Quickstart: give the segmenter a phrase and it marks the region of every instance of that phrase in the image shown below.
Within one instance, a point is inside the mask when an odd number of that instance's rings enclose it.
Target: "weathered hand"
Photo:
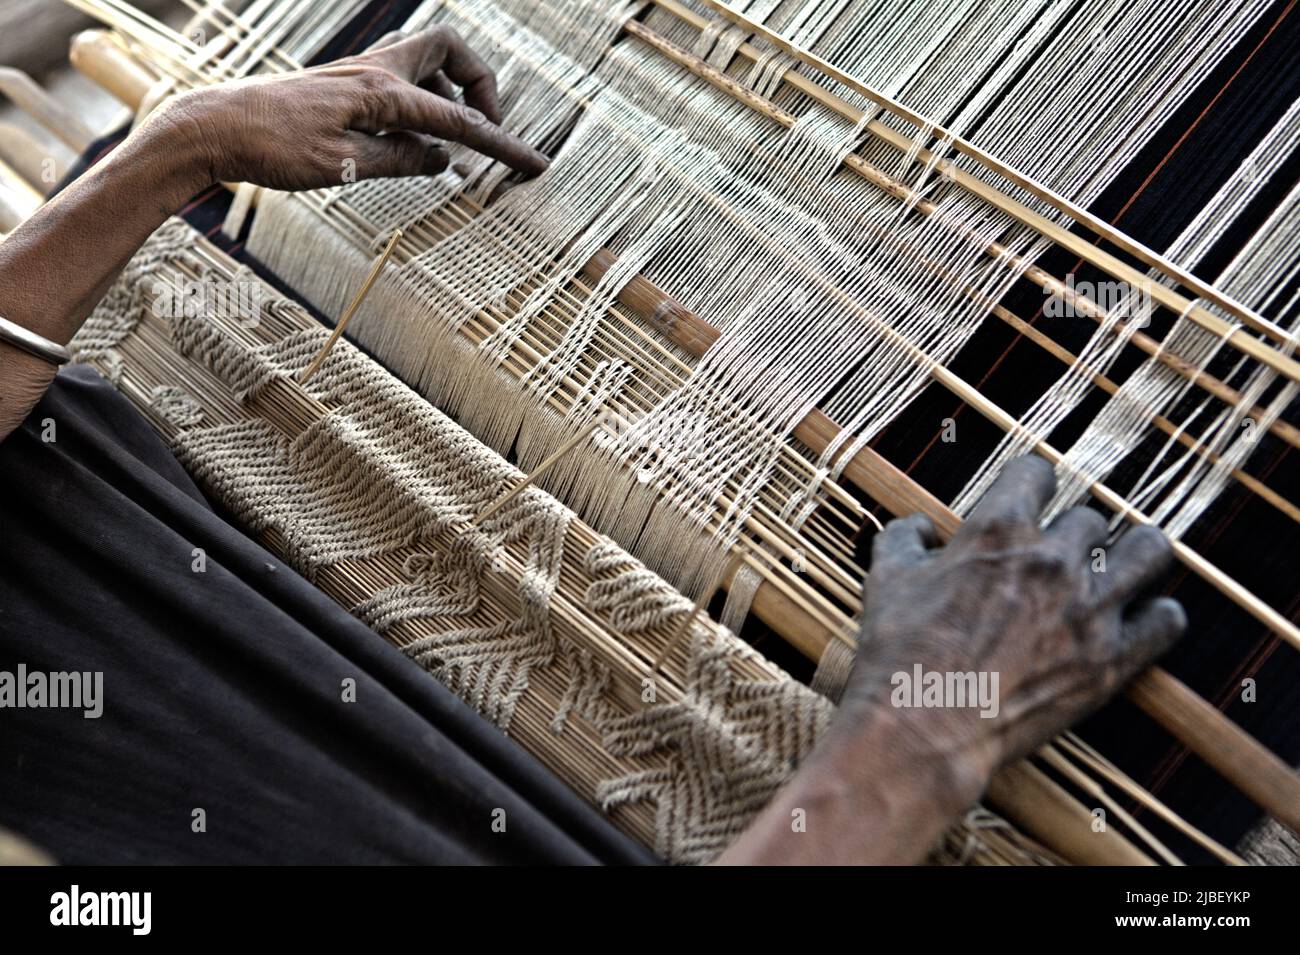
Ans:
[[[547,157],[502,129],[494,75],[482,60],[450,28],[433,28],[412,35],[390,34],[365,53],[302,71],[232,81],[174,96],[156,111],[150,122],[174,125],[190,139],[211,180],[246,182],[287,190],[327,187],[356,179],[436,174],[447,167],[448,155],[441,141],[457,141],[531,176],[546,169]],[[464,104],[456,102],[454,84],[463,90]]]
[[[1141,593],[1166,570],[1173,554],[1164,536],[1153,527],[1134,527],[1101,553],[1105,570],[1093,554],[1106,541],[1107,523],[1100,514],[1082,506],[1065,512],[1040,531],[1038,517],[1056,487],[1052,467],[1033,456],[1010,464],[948,546],[938,551],[931,521],[919,514],[890,522],[874,541],[859,654],[841,704],[841,720],[850,724],[873,710],[890,707],[895,672],[914,675],[917,663],[928,673],[998,674],[998,714],[982,719],[978,706],[910,709],[897,714],[897,726],[938,759],[967,762],[985,776],[1002,763],[1024,755],[1092,711],[1176,640],[1187,626],[1181,605],[1169,597],[1140,601]]]

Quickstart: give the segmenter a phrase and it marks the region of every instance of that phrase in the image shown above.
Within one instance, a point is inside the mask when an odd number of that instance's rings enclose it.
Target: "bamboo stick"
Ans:
[[[74,113],[52,96],[25,73],[12,67],[0,66],[0,91],[16,105],[78,153],[84,150],[94,137],[94,132]]]
[[[383,268],[403,234],[401,229],[396,229],[372,267],[364,281],[340,318],[320,351],[302,373],[300,380],[304,385],[313,377],[327,357],[330,350],[342,335],[350,321],[378,278]]]
[[[1124,250],[1233,314],[1244,324],[1285,344],[1291,337],[1287,331],[1086,210],[1010,166],[941,125],[932,122],[810,52],[793,45],[774,31],[717,0],[701,0],[707,7],[802,62],[920,128],[931,127],[931,138],[950,139],[953,148],[1016,184]],[[1050,237],[1108,273],[1137,285],[1145,277],[1118,260],[965,172],[946,163],[940,171],[950,172],[963,187],[1045,235],[1039,225],[1051,229]],[[856,123],[862,112],[795,71],[787,71],[784,81]],[[655,4],[701,30],[709,22],[676,0],[652,0]],[[868,128],[907,153],[913,142],[877,119]],[[1161,303],[1181,315],[1192,302],[1172,292]],[[756,59],[763,54],[746,42],[738,51],[749,59]],[[913,161],[925,163],[931,158],[928,150],[920,150]]]

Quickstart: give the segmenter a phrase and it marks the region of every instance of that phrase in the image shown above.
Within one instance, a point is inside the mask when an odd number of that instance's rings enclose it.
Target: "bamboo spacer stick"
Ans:
[[[299,377],[300,384],[306,384],[320,368],[331,349],[343,333],[346,327],[377,279],[384,265],[391,255],[403,234],[401,229],[395,229],[392,235],[357,293],[353,298],[328,339],[320,351]]]
[[[918,128],[930,127],[932,138],[948,138],[953,148],[1020,186],[1072,219],[1190,289],[1223,308],[1247,326],[1285,344],[1290,337],[1286,331],[1264,317],[1088,211],[939,124],[927,120],[898,101],[835,67],[828,61],[792,43],[772,29],[719,0],[699,0],[708,9],[777,48],[826,77],[862,95],[881,108]],[[1028,214],[1034,221],[1020,220],[1033,227],[1040,217],[1015,200],[946,162],[939,166],[941,172],[951,168],[957,183],[1017,217]],[[796,70],[787,71],[784,82],[856,122],[862,112]],[[675,0],[653,0],[654,4],[699,30],[707,27],[709,20]],[[1121,262],[1086,242],[1090,250],[1074,249],[1085,259],[1109,272]],[[906,151],[905,138],[877,118],[868,128]],[[755,61],[762,53],[746,41],[736,52]],[[1190,304],[1184,299],[1168,306],[1180,314]],[[916,158],[924,163],[928,158],[928,150],[919,150]],[[1053,238],[1062,239],[1066,230],[1053,230]],[[1125,277],[1137,275],[1130,269]]]
[[[562,457],[570,452],[580,443],[586,440],[603,422],[604,414],[594,418],[547,457],[535,469],[489,505],[474,518],[474,523],[479,524],[497,512],[511,500],[538,479],[558,462]]]

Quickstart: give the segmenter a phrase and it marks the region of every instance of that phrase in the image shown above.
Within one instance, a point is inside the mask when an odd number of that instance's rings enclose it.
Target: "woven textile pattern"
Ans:
[[[660,680],[646,662],[691,611],[691,603],[613,543],[585,528],[549,494],[529,487],[479,526],[473,516],[523,475],[348,344],[340,341],[306,390],[293,379],[322,346],[328,331],[280,301],[263,310],[272,317],[253,329],[182,309],[160,318],[136,290],[175,279],[177,263],[192,263],[196,233],[171,222],[142,250],[73,344],[80,358],[116,368],[120,387],[149,409],[172,440],[179,458],[205,489],[302,573],[339,600],[351,592],[344,579],[398,572],[347,606],[471,704],[563,774],[672,862],[707,862],[741,831],[812,747],[829,720],[831,704],[776,669],[727,631],[705,620],[696,621]],[[162,333],[184,357],[171,384],[147,380],[132,370],[144,337]],[[298,429],[257,411],[293,393],[324,412]],[[565,747],[599,742],[596,774],[576,779]],[[215,408],[208,390],[226,392],[227,408]],[[598,641],[580,639],[595,626],[606,631]],[[260,344],[240,340],[239,332],[266,337]]]

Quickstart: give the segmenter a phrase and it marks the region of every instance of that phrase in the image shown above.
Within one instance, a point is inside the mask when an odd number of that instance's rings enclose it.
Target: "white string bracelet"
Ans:
[[[71,354],[67,348],[0,316],[0,340],[5,342],[25,352],[57,366],[68,363],[71,359]]]

